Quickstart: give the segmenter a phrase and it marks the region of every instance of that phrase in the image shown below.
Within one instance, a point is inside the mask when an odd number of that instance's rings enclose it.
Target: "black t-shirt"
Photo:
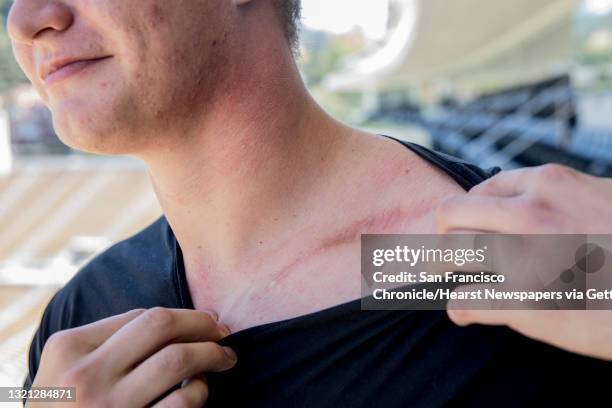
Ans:
[[[444,311],[361,311],[360,299],[294,318],[249,328],[232,334],[220,342],[235,349],[239,357],[237,365],[228,372],[209,374],[210,398],[205,407],[432,407],[451,405],[460,406],[517,406],[596,401],[609,404],[610,393],[607,387],[612,379],[612,363],[575,355],[526,338],[504,327],[469,326],[460,328],[451,322]],[[133,309],[159,306],[171,308],[194,308],[187,285],[180,248],[165,218],[161,218],[133,237],[115,245],[92,260],[53,298],[44,313],[41,324],[32,342],[29,358],[29,374],[25,385],[29,386],[37,371],[43,346],[51,334]],[[499,169],[484,170],[455,158],[434,152],[420,146],[398,141],[445,172],[466,190],[496,173]]]

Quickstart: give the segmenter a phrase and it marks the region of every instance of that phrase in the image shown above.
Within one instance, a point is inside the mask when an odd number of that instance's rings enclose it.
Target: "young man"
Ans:
[[[519,403],[550,395],[554,388],[562,400],[575,394],[559,375],[561,365],[599,372],[602,363],[567,356],[502,329],[454,326],[443,312],[360,312],[360,233],[435,233],[434,211],[442,200],[463,193],[492,173],[443,157],[421,148],[347,127],[324,113],[305,90],[293,57],[299,0],[16,0],[7,24],[17,59],[53,114],[54,125],[63,142],[79,150],[102,154],[128,154],[144,160],[165,216],[139,234],[110,248],[85,267],[50,303],[32,345],[28,386],[77,386],[77,403],[86,406],[200,406],[208,399],[207,406],[370,406],[439,405],[454,401],[486,404],[510,389],[509,399]],[[510,349],[522,352],[520,358],[508,358]]]

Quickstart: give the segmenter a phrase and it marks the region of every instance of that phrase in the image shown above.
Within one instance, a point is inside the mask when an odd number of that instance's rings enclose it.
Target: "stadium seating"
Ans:
[[[507,169],[526,166],[534,166],[552,162],[564,164],[588,173],[600,176],[612,176],[612,130],[592,129],[581,127],[575,103],[576,96],[568,76],[564,75],[535,83],[503,90],[482,96],[462,105],[447,99],[433,112],[423,114],[413,109],[403,112],[396,109],[381,110],[375,114],[376,119],[385,118],[398,122],[418,124],[426,129],[432,137],[434,148],[465,159],[485,167],[498,166]]]

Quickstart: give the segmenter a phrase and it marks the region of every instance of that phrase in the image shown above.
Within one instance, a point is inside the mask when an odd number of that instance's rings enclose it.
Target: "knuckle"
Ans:
[[[475,186],[471,189],[470,188],[470,193],[475,194],[485,194],[494,190],[498,183],[497,178],[493,177]]]
[[[150,329],[162,331],[171,330],[175,323],[175,317],[173,313],[169,310],[165,308],[159,307],[155,307],[148,310],[142,314],[142,317],[145,321],[145,323]]]
[[[77,333],[73,328],[68,330],[60,331],[55,333],[49,337],[45,345],[44,350],[45,353],[54,355],[57,354],[63,354],[73,349],[78,342]]]
[[[61,385],[69,387],[77,387],[79,390],[79,394],[85,391],[83,382],[83,378],[79,369],[77,368],[73,368],[61,375]]]
[[[111,403],[109,396],[101,392],[99,382],[100,362],[92,359],[83,359],[65,370],[57,376],[58,385],[62,387],[74,387],[78,394],[79,402],[84,406],[95,408],[111,408],[114,404]]]
[[[92,371],[85,365],[78,365],[71,368],[62,374],[60,382],[62,386],[69,387],[75,387],[79,395],[79,399],[82,400],[92,399],[94,396],[93,391],[95,391],[95,381],[91,375]]]
[[[136,316],[139,316],[148,311],[144,308],[136,308],[138,309],[133,309],[128,311],[127,313],[130,314],[132,314]]]
[[[78,386],[85,387],[89,384],[95,384],[96,378],[100,372],[102,365],[100,359],[88,358],[82,359],[67,371],[64,376],[64,380],[73,386]]]
[[[560,165],[555,163],[551,163],[539,167],[538,171],[538,175],[542,180],[547,182],[558,181],[563,181],[575,177],[576,171],[566,166]]]
[[[178,344],[173,344],[165,348],[162,359],[163,368],[169,370],[174,373],[180,373],[184,372],[190,363],[193,359],[192,353],[188,347]]]
[[[522,227],[527,230],[548,225],[552,215],[550,203],[548,202],[546,198],[535,195],[529,195],[522,203],[519,209],[521,214],[519,223],[522,224]]]

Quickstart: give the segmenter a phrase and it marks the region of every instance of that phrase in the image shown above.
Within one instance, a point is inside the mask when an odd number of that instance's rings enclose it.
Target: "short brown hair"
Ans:
[[[274,1],[279,12],[279,15],[284,32],[293,53],[297,56],[298,50],[299,34],[299,30],[298,26],[301,15],[301,0],[274,0]]]

